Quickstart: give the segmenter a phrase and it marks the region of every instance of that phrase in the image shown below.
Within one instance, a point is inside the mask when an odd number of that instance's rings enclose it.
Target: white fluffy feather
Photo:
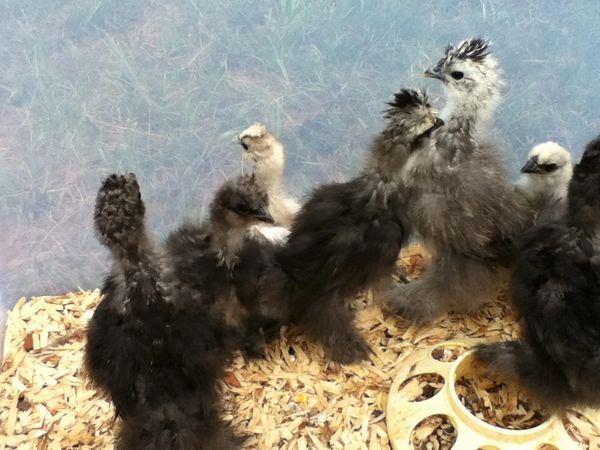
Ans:
[[[555,142],[549,141],[537,145],[532,148],[528,155],[528,161],[537,156],[538,164],[556,164],[559,168],[553,172],[545,173],[523,173],[519,181],[519,188],[528,199],[533,200],[542,195],[546,195],[558,200],[566,198],[569,181],[572,176],[573,169],[570,152]]]
[[[290,233],[289,229],[280,226],[276,226],[264,224],[259,224],[251,227],[250,233],[254,237],[258,236],[262,237],[275,244],[285,244]]]

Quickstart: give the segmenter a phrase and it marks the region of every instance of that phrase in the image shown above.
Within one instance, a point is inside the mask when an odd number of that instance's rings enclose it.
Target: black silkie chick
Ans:
[[[103,288],[103,298],[89,325],[85,350],[85,365],[92,382],[110,398],[123,422],[116,436],[116,449],[179,449],[238,449],[240,441],[218,416],[219,397],[216,385],[234,345],[232,330],[206,304],[172,288],[165,280],[164,262],[146,231],[144,220],[145,209],[134,174],[123,176],[112,175],[106,179],[97,196],[95,215],[95,226],[102,243],[111,250],[115,265]]]
[[[265,237],[271,227],[274,231],[280,228],[273,225],[273,219],[268,211],[269,197],[253,175],[243,175],[228,180],[218,190],[210,206],[210,216],[204,224],[186,223],[168,236],[166,243],[166,257],[170,270],[169,277],[173,286],[179,291],[205,304],[235,330],[237,347],[241,346],[248,357],[262,356],[265,342],[263,335],[264,329],[281,323],[286,317],[286,307],[285,294],[268,304],[258,293],[266,272],[272,265],[272,249],[277,245]]]
[[[304,332],[325,346],[333,360],[343,363],[352,363],[367,359],[371,350],[354,326],[354,313],[346,303],[363,290],[374,286],[392,275],[399,251],[407,236],[403,212],[404,192],[401,182],[401,170],[409,155],[429,145],[431,132],[443,124],[431,108],[424,92],[403,90],[395,95],[386,112],[387,126],[375,139],[367,162],[360,175],[346,183],[332,183],[316,188],[295,217],[287,243],[274,256],[289,280],[290,306],[291,321],[299,325]]]
[[[518,341],[481,345],[476,350],[476,357],[494,371],[521,384],[530,396],[552,411],[560,412],[566,408],[577,406],[600,407],[600,136],[588,144],[579,164],[575,166],[567,196],[567,212],[562,220],[536,227],[524,236],[512,281],[514,303],[522,319],[523,339]]]

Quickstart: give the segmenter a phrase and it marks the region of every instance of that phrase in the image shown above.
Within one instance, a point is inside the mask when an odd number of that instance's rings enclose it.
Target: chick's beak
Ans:
[[[424,71],[423,75],[428,78],[432,78],[437,79],[441,81],[445,81],[445,79],[438,71],[428,69]]]
[[[274,220],[268,210],[264,209],[254,214],[254,217],[258,220],[266,223],[273,224],[274,224]]]
[[[537,174],[541,173],[541,169],[536,158],[532,158],[527,161],[525,165],[521,168],[520,172],[523,173],[537,173]]]
[[[430,131],[434,131],[439,128],[443,126],[444,126],[445,123],[441,118],[437,117],[435,122]]]
[[[237,137],[238,143],[245,149],[243,150],[248,150],[249,148],[249,146],[242,140],[241,136],[239,136]]]

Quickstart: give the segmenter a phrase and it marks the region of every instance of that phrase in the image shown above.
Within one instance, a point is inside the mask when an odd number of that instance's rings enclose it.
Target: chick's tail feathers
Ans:
[[[568,407],[574,406],[574,395],[562,370],[547,356],[541,355],[525,342],[519,341],[506,342],[478,345],[475,349],[475,360],[485,365],[488,370],[507,381],[518,383],[532,399],[548,410],[554,412],[562,412]]]
[[[157,407],[141,407],[137,413],[123,421],[117,436],[115,449],[120,450],[236,450],[240,448],[243,439],[237,436],[221,422],[215,412],[209,416],[199,403],[195,403],[192,399],[180,399],[164,403]]]
[[[107,327],[116,320],[115,327],[119,329],[120,318],[114,316],[114,309],[119,310],[118,304],[122,305],[128,312],[144,322],[146,326],[154,325],[158,331],[162,326],[163,317],[161,313],[168,311],[164,301],[165,294],[161,283],[162,271],[160,259],[145,228],[145,207],[135,174],[131,173],[126,175],[111,175],[105,179],[97,195],[94,215],[95,227],[100,241],[112,251],[116,265],[103,290],[104,294],[108,297],[103,308],[99,308],[102,312],[95,315],[99,335],[102,336],[102,327]],[[99,342],[107,342],[101,336]],[[95,330],[91,326],[90,333]],[[106,318],[100,313],[106,313]]]
[[[139,259],[141,251],[145,250],[145,244],[148,240],[145,227],[145,207],[135,174],[131,173],[126,175],[119,175],[113,174],[106,178],[97,194],[94,215],[94,223],[100,242],[114,252],[119,259]]]

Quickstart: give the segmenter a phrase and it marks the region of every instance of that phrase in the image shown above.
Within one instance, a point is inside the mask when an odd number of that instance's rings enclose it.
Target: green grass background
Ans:
[[[0,0],[0,293],[3,305],[10,305],[21,295],[58,293],[79,287],[96,287],[109,262],[92,233],[92,203],[101,178],[111,171],[136,171],[148,206],[151,228],[161,237],[185,216],[200,216],[215,187],[230,175],[241,171],[241,151],[232,138],[254,120],[263,122],[280,134],[288,149],[287,179],[291,191],[300,195],[321,181],[346,178],[359,168],[371,136],[382,126],[381,112],[390,94],[402,86],[429,87],[438,105],[439,86],[421,77],[422,71],[441,56],[445,44],[478,34],[491,39],[505,72],[508,89],[496,123],[512,169],[518,168],[531,144],[548,139],[558,140],[579,155],[585,142],[599,132],[600,3],[594,0],[503,1],[365,0],[162,0]]]

